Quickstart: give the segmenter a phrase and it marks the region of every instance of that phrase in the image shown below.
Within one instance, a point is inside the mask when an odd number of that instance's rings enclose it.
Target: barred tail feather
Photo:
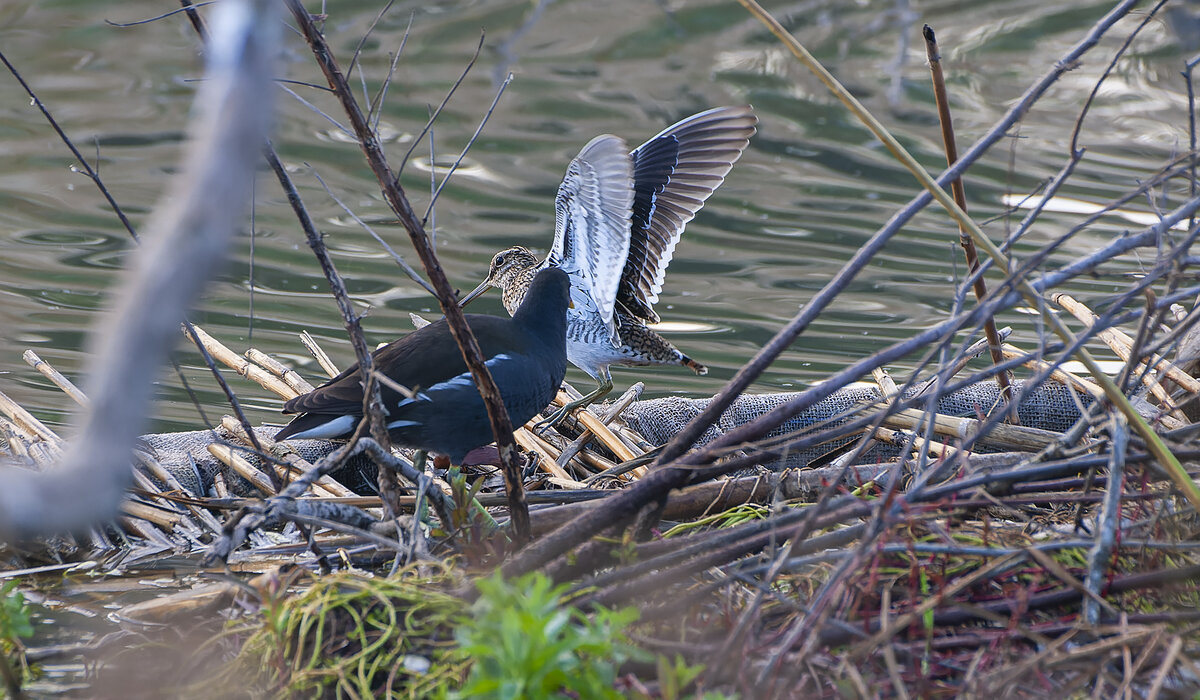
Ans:
[[[697,362],[691,358],[681,353],[681,360],[680,364],[690,369],[698,375],[706,375],[708,371],[707,367]]]

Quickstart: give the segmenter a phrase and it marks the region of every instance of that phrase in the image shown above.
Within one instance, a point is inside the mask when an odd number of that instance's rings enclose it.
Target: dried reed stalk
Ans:
[[[285,366],[274,358],[254,348],[250,348],[243,353],[248,360],[264,368],[273,374],[279,377],[298,395],[306,394],[314,390],[314,386],[293,370]]]
[[[591,432],[600,443],[624,461],[636,458],[638,455],[631,450],[618,438],[612,432],[604,422],[585,407],[573,411],[572,416],[579,422],[582,427]],[[560,390],[554,400],[554,405],[562,406],[571,401],[567,393]]]
[[[308,331],[304,331],[299,336],[302,343],[318,363],[326,374],[331,378],[336,377],[340,372],[333,362]]]
[[[33,439],[46,441],[55,444],[61,444],[62,441],[55,432],[47,427],[38,419],[5,394],[0,391],[0,411],[27,435]]]
[[[1175,403],[1161,385],[1155,374],[1169,378],[1194,397],[1200,395],[1200,381],[1191,376],[1160,355],[1151,355],[1146,362],[1138,362],[1137,367],[1142,368],[1150,367],[1154,373],[1144,372],[1143,381],[1162,402],[1162,406],[1181,422],[1187,423],[1186,417],[1175,407]],[[1103,328],[1098,331],[1099,336],[1124,362],[1131,363],[1137,361],[1133,356],[1134,340],[1118,328]],[[1087,306],[1065,293],[1052,294],[1051,299],[1069,312],[1089,328],[1093,328],[1099,319]]]
[[[276,491],[270,477],[238,454],[232,447],[211,442],[206,449],[211,455],[234,471],[249,482],[257,489],[267,496],[275,495]]]
[[[514,436],[518,444],[527,451],[539,455],[539,467],[555,478],[566,480],[574,480],[557,462],[558,450],[531,431],[522,428],[515,432]]]
[[[205,332],[199,326],[191,325],[196,335],[195,341],[202,347],[216,360],[232,369],[240,375],[257,383],[269,391],[286,400],[299,395],[298,391],[275,374],[247,360]],[[187,338],[192,339],[186,327],[182,330]]]
[[[1062,437],[1061,433],[1018,425],[996,425],[985,435],[978,437],[985,422],[977,419],[950,416],[943,414],[933,414],[933,430],[939,435],[964,440],[975,438],[981,444],[1005,450],[1036,451],[1057,443]],[[910,430],[918,430],[925,426],[930,418],[927,412],[916,409],[903,409],[884,418],[882,423],[889,427]]]
[[[32,350],[27,350],[21,355],[28,364],[58,387],[80,406],[84,408],[90,407],[90,403],[85,394],[68,379],[48,363],[44,361]]]
[[[276,466],[276,472],[288,482],[312,469],[313,465],[305,460],[285,443],[278,443],[259,437],[260,441],[269,452],[271,457],[277,459],[281,464]],[[354,496],[354,492],[327,474],[315,480],[314,484],[320,486],[321,490],[332,496]],[[252,446],[239,421],[230,416],[223,416],[221,426],[235,439],[245,445]]]
[[[931,73],[938,116],[948,166],[954,166],[958,159],[957,146],[942,67],[940,53],[934,32],[928,24],[923,29],[929,67]],[[975,277],[973,288],[977,300],[981,305],[988,296],[987,285],[980,270],[980,264],[975,246],[965,227],[959,224],[959,239],[967,262],[968,274]],[[1000,338],[993,315],[989,314],[984,321],[984,329],[993,363],[998,366],[1003,362]],[[996,381],[1000,390],[1001,401],[1009,405],[1012,400],[1011,374],[1006,370],[1001,368],[996,375]],[[963,212],[968,211],[961,174],[950,181],[950,185],[954,200]],[[1015,424],[1020,422],[1014,405],[1009,413],[1009,421]]]

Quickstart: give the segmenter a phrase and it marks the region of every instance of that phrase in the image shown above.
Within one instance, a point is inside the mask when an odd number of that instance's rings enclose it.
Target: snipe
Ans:
[[[587,144],[569,166],[556,197],[556,228],[549,255],[541,261],[528,249],[517,245],[494,255],[487,279],[459,302],[464,305],[491,287],[501,288],[503,304],[511,314],[518,309],[539,269],[560,268],[570,276],[573,307],[567,314],[567,359],[598,381],[597,389],[557,411],[546,423],[555,423],[574,409],[599,399],[612,390],[611,365],[683,365],[702,375],[708,370],[646,326],[660,320],[653,308],[659,297],[668,266],[685,227],[721,183],[756,131],[757,119],[748,105],[710,109],[672,125],[629,153],[621,138],[603,134]]]

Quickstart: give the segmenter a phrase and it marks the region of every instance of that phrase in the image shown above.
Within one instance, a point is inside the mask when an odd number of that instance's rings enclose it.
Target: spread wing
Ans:
[[[616,136],[602,135],[590,141],[570,164],[556,197],[556,228],[554,241],[547,260],[547,265],[561,268],[578,281],[577,286],[588,291],[604,322],[612,329],[618,287],[629,249],[631,211],[633,196],[631,160],[625,142]]]
[[[631,314],[651,322],[660,320],[652,307],[659,297],[668,265],[685,226],[701,208],[706,200],[721,184],[734,163],[738,160],[756,129],[757,118],[749,106],[715,108],[689,117],[669,127],[630,153],[633,163],[634,195],[629,249],[616,298]]]

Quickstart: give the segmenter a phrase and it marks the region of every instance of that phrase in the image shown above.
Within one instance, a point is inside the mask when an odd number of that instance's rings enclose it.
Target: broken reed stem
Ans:
[[[287,482],[291,482],[312,468],[312,464],[302,458],[285,443],[275,443],[260,436],[259,439],[269,453],[271,458],[279,460],[274,466],[279,476]],[[313,481],[321,490],[332,496],[351,496],[355,493],[327,474]],[[221,426],[234,438],[246,445],[251,444],[240,423],[231,416],[223,416]]]
[[[1162,374],[1191,394],[1200,394],[1200,381],[1193,377],[1161,355],[1151,354],[1147,361],[1153,370]],[[1134,340],[1118,328],[1110,327],[1098,333],[1122,359],[1128,362],[1132,359],[1140,360],[1133,357]],[[1064,292],[1051,296],[1053,300],[1090,328],[1100,318],[1084,304]]]
[[[585,407],[581,407],[571,414],[579,423],[581,427],[592,433],[599,442],[609,449],[622,461],[627,461],[638,456],[631,450],[618,438],[612,432],[602,420]],[[565,391],[559,391],[554,400],[555,405],[561,406],[572,401]]]
[[[285,366],[274,358],[254,348],[250,348],[243,353],[247,359],[265,369],[281,379],[298,395],[306,394],[314,390],[314,386],[293,370]]]
[[[132,534],[136,537],[167,549],[175,547],[175,543],[166,538],[153,524],[136,517],[131,517],[120,514],[120,509],[126,501],[122,501],[117,508],[118,516],[116,520],[121,526],[124,531]]]
[[[1130,369],[1149,367],[1153,372],[1140,372],[1143,382],[1160,402],[1160,406],[1174,418],[1185,425],[1188,421],[1159,380],[1159,376],[1166,376],[1192,395],[1200,394],[1200,382],[1161,356],[1153,355],[1147,359],[1146,365],[1133,356],[1133,339],[1119,329],[1110,327],[1097,330],[1097,336],[1106,343],[1115,354],[1128,364],[1133,365]],[[1094,327],[1099,318],[1084,304],[1064,292],[1051,295],[1051,300],[1072,314],[1089,329]]]
[[[150,475],[161,482],[169,489],[182,494],[191,493],[188,489],[183,486],[173,474],[169,471],[156,459],[150,455],[136,449],[133,454],[135,460],[142,465]],[[191,504],[187,504],[187,508],[201,522],[214,533],[220,533],[222,529],[221,525],[207,509]],[[199,497],[203,494],[193,494]],[[135,469],[135,477],[137,473]]]
[[[584,451],[581,455],[586,465],[594,472],[602,473],[606,471],[612,472],[618,470],[620,465],[590,451]],[[644,474],[647,468],[644,464],[628,470],[627,474]],[[628,464],[628,461],[621,464]]]
[[[318,363],[326,374],[331,378],[338,376],[340,372],[329,356],[325,352],[311,335],[308,331],[303,331],[299,336],[302,343]]]
[[[276,496],[276,490],[269,476],[243,458],[230,446],[212,443],[207,446],[207,451],[215,458],[236,472],[266,496]]]
[[[912,435],[912,446],[914,451],[924,450],[936,459],[948,459],[957,455],[960,451],[954,447],[923,438],[918,435]],[[910,432],[898,431],[880,427],[876,430],[874,437],[879,440],[892,445],[903,448],[908,443]]]
[[[563,478],[551,476],[546,479],[551,484],[567,490],[584,490],[590,488],[584,483],[568,478]]]
[[[894,381],[883,367],[872,368],[872,375],[879,386],[880,394],[884,401],[889,403],[900,399],[899,390]],[[879,431],[880,427],[869,436],[866,443],[861,445],[854,453],[860,454],[871,447],[877,438],[886,440]],[[842,466],[841,461],[854,456],[850,454],[844,454],[839,457],[836,463]]]
[[[957,453],[957,449],[924,438],[919,435],[912,435],[912,446],[915,451],[926,451],[935,458],[948,458],[953,456]],[[895,401],[900,395],[899,389],[886,370],[880,366],[872,370],[872,374],[880,388],[881,396],[888,401]],[[909,434],[879,426],[873,433],[872,438],[902,448],[908,444]]]
[[[479,345],[467,325],[453,288],[448,281],[421,222],[416,216],[403,190],[388,163],[381,144],[358,104],[326,41],[299,0],[284,0],[331,88],[343,107],[366,159],[381,188],[383,196],[407,232],[414,247],[437,294],[437,298],[452,334],[484,402],[500,455],[517,549],[527,542],[530,536],[528,506],[524,500],[520,458],[513,436],[513,429],[497,387],[486,366]]]
[[[872,376],[880,387],[881,395],[885,400],[890,399],[898,394],[899,390],[895,382],[887,371],[881,367],[877,367],[872,370]]]
[[[181,514],[175,513],[136,501],[126,499],[120,504],[119,509],[124,515],[151,523],[167,533],[173,532],[175,528],[183,522],[184,518]]]
[[[606,426],[618,417],[641,393],[644,388],[644,383],[638,382],[633,385],[599,418],[600,422]],[[594,434],[590,429],[585,428],[578,438],[568,445],[563,451],[558,460],[560,466],[564,466],[569,460],[580,452]],[[620,435],[610,430],[612,440],[620,444],[629,455],[639,456],[638,451],[630,447],[626,441],[622,439]],[[614,450],[622,463],[634,457],[621,457],[619,453]],[[640,476],[646,469],[639,467],[640,471],[636,476]],[[608,444],[602,440],[602,444]]]
[[[188,531],[187,535],[194,538],[203,534],[203,529],[184,512],[180,509],[179,505],[164,498],[162,489],[148,475],[137,470],[133,471],[134,484],[145,492],[145,497],[151,503],[145,504],[155,508],[161,512],[169,513],[177,517],[172,526],[177,525]],[[127,502],[135,500],[132,498],[126,498]]]
[[[948,166],[954,166],[958,159],[957,148],[944,77],[940,60],[940,53],[933,29],[927,24],[922,28],[932,78],[934,93]],[[980,264],[975,246],[965,227],[959,223],[959,239],[965,255],[969,274],[975,277],[973,288],[978,303],[983,303],[988,294],[986,282],[979,270]],[[1001,401],[1010,408],[1008,415],[1009,423],[1020,424],[1016,408],[1012,403],[1011,373],[1006,369],[1000,369],[995,376],[999,388]],[[1001,348],[1001,342],[993,316],[989,314],[984,321],[984,331],[989,343],[989,349],[994,365],[1001,365],[1004,359]],[[962,176],[953,178],[950,184],[954,200],[963,211],[967,211],[967,206]]]
[[[1025,367],[1037,372],[1050,371],[1051,378],[1065,385],[1069,385],[1097,399],[1104,398],[1103,390],[1094,383],[1057,366],[1051,369],[1051,364],[1034,358],[1030,353],[1006,342],[1002,347],[1006,359],[1022,359]]]
[[[195,329],[192,323],[185,317],[182,323],[186,335],[192,337],[193,342],[197,345],[203,360],[228,402],[233,413],[245,428],[255,451],[261,455],[265,452],[253,431],[249,421],[241,407],[240,401],[217,366],[212,356],[195,335]],[[277,488],[282,485],[278,483]]]
[[[213,489],[218,498],[228,498],[229,496],[228,486],[223,473],[221,470],[217,470],[214,474],[213,479]]]
[[[134,485],[146,492],[145,501],[142,505],[151,507],[163,514],[174,516],[170,526],[166,527],[156,522],[161,527],[169,534],[176,526],[180,530],[179,534],[189,539],[197,540],[205,534],[205,530],[182,509],[180,505],[164,497],[162,491],[156,483],[145,474],[134,471]],[[140,502],[132,498],[127,498],[125,502]],[[203,512],[203,509],[194,509]]]
[[[29,447],[30,441],[35,438],[10,420],[0,417],[0,434],[5,440],[7,454],[22,460],[30,459]]]
[[[240,375],[257,383],[264,388],[286,400],[299,395],[296,389],[271,372],[247,360],[218,341],[193,323],[190,328],[195,334],[194,338],[187,326],[183,327],[184,335],[208,352],[213,358],[230,368]]]
[[[80,406],[84,408],[90,408],[90,403],[85,394],[73,383],[48,363],[43,360],[32,350],[26,350],[22,357],[28,364],[58,387]]]
[[[46,426],[38,419],[5,394],[0,391],[0,411],[5,415],[17,426],[30,436],[60,446],[62,442],[55,432]]]
[[[517,443],[527,451],[538,455],[540,468],[552,476],[563,479],[568,479],[572,478],[563,468],[557,464],[556,455],[557,450],[530,431],[523,428],[513,432]]]

